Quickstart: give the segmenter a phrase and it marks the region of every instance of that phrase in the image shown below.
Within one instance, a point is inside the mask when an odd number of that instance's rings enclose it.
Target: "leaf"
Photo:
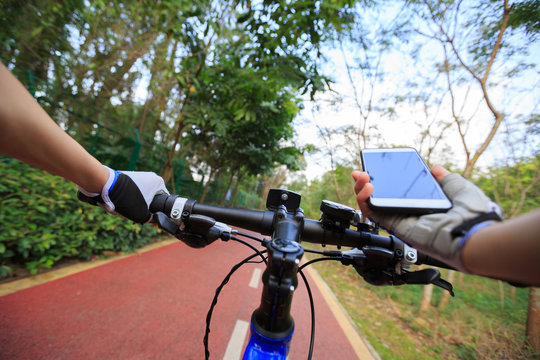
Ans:
[[[36,206],[35,208],[39,211],[46,214],[47,213],[49,213],[49,209],[45,208],[47,207],[41,206]]]
[[[32,31],[30,35],[32,39],[33,38],[36,37],[42,32],[43,28],[42,26],[39,26],[32,30]]]

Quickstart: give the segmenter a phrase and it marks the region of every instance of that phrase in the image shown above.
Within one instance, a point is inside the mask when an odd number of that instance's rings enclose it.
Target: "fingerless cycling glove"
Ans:
[[[100,206],[110,213],[114,214],[118,214],[138,223],[144,223],[150,220],[151,214],[149,210],[149,206],[155,195],[161,193],[169,194],[162,178],[153,172],[118,171],[108,168],[109,172],[109,177],[103,188],[101,193],[91,193],[80,187],[77,195],[80,200],[91,204]]]
[[[445,213],[439,213],[420,216],[405,216],[385,214],[374,212],[372,218],[400,238],[426,254],[434,257],[461,271],[468,272],[461,260],[461,251],[465,244],[476,231],[496,221],[502,221],[502,216],[500,207],[489,199],[476,185],[456,173],[445,176],[441,182],[444,191],[453,204],[452,209]]]

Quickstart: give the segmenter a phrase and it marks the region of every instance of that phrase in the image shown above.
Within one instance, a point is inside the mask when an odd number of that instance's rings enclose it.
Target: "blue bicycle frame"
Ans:
[[[243,360],[285,360],[288,354],[291,340],[293,335],[294,330],[290,335],[285,338],[279,339],[274,339],[266,337],[255,330],[252,323],[251,330],[250,339],[245,351],[243,358]]]

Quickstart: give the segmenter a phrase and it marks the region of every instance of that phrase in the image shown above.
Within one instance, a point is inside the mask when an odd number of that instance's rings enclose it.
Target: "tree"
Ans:
[[[426,44],[432,42],[440,46],[442,58],[438,64],[439,72],[444,75],[446,85],[445,104],[462,145],[465,158],[463,176],[470,177],[478,161],[494,138],[505,116],[502,106],[502,99],[495,97],[496,89],[501,87],[506,77],[518,74],[529,66],[523,62],[521,55],[515,56],[518,50],[526,52],[526,46],[516,42],[507,31],[511,13],[513,8],[507,0],[501,3],[486,1],[471,3],[460,1],[433,1],[423,0],[410,2],[415,11],[411,23],[420,24],[410,30],[415,34],[419,34],[426,39]],[[471,144],[469,132],[477,132],[481,130],[485,135],[479,143]],[[491,115],[491,124],[478,127],[479,117]],[[464,93],[469,84],[476,84],[476,88]],[[446,132],[447,126],[442,127]]]
[[[3,1],[0,5],[0,47],[3,61],[8,61],[33,70],[37,77],[45,79],[53,61],[56,56],[55,51],[70,53],[73,49],[69,40],[69,32],[66,25],[71,24],[81,17],[85,5],[83,0],[47,2],[36,1],[22,2],[15,0]]]
[[[191,101],[197,104],[198,121],[193,120],[191,128],[186,131],[189,143],[194,144],[193,150],[204,146],[208,150],[195,156],[209,166],[207,189],[216,171],[228,172],[229,176],[229,188],[236,177],[238,184],[245,175],[256,175],[268,172],[275,167],[282,164],[292,168],[297,168],[296,163],[301,151],[286,144],[293,136],[292,121],[298,110],[298,101],[289,89],[282,89],[283,80],[270,75],[264,70],[256,70],[248,63],[241,66],[242,47],[238,48],[233,45],[222,48],[223,53],[215,53],[220,56],[214,60],[214,64],[205,67],[200,74],[201,80],[192,92]]]
[[[333,180],[333,185],[338,204],[343,202],[340,194],[340,190],[336,174],[337,158],[337,153],[340,147],[339,142],[336,141],[336,135],[339,135],[337,130],[326,127],[322,128],[322,127],[317,126],[319,133],[319,137],[323,139],[324,143],[323,150],[322,148],[323,154],[328,155],[330,162],[330,174]]]
[[[319,44],[344,29],[351,22],[350,11],[353,1],[327,1],[312,3],[271,1],[254,4],[248,1],[146,2],[106,0],[86,3],[75,1],[50,4],[24,3],[8,1],[2,4],[0,40],[4,55],[10,63],[30,70],[40,79],[38,92],[44,106],[65,129],[111,166],[122,167],[128,163],[132,147],[142,145],[143,163],[149,170],[161,170],[165,180],[172,178],[174,164],[180,156],[195,155],[187,134],[206,126],[200,114],[207,105],[206,99],[195,94],[212,84],[224,84],[217,80],[219,68],[229,73],[238,90],[242,86],[239,81],[251,82],[251,77],[259,79],[256,83],[270,93],[280,94],[292,100],[302,93],[316,93],[326,79],[318,71]],[[260,121],[253,109],[247,111],[246,103],[240,98],[232,101],[224,96],[220,100],[227,105],[232,117],[216,117],[224,121]],[[286,108],[273,108],[279,112],[289,113]],[[207,151],[204,147],[196,147],[202,155]]]
[[[320,89],[323,77],[318,74],[316,61],[311,58],[318,45],[331,29],[337,29],[348,21],[346,15],[349,2],[345,1],[330,5],[324,2],[308,5],[297,2],[265,2],[252,6],[251,2],[241,3],[237,6],[237,2],[219,3],[211,3],[206,25],[198,24],[199,32],[204,34],[203,38],[192,37],[197,44],[189,51],[192,55],[190,62],[196,61],[198,66],[192,67],[195,71],[185,75],[179,75],[179,80],[185,84],[184,98],[180,112],[175,122],[171,148],[162,172],[166,179],[169,175],[171,162],[175,155],[183,133],[193,117],[184,112],[189,107],[193,108],[199,105],[192,102],[193,94],[192,89],[198,88],[205,79],[205,71],[213,72],[212,66],[225,58],[234,66],[250,69],[261,78],[273,80],[274,92],[304,92],[309,91],[313,94]],[[237,109],[232,109],[236,120],[243,117],[254,117],[254,113],[246,111],[242,99],[233,100],[228,104]],[[224,52],[224,47],[230,50]]]

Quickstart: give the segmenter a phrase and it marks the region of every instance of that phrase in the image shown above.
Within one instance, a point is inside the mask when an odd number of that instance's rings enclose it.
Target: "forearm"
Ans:
[[[93,192],[100,192],[108,177],[108,171],[78,143],[66,133],[55,123],[4,65],[0,63],[0,152],[72,181],[87,190]]]
[[[519,282],[525,282],[529,285],[540,286],[540,209],[527,214],[501,223],[497,223],[480,230],[472,236],[463,248],[462,259],[465,266],[469,271],[475,274],[499,278]]]

